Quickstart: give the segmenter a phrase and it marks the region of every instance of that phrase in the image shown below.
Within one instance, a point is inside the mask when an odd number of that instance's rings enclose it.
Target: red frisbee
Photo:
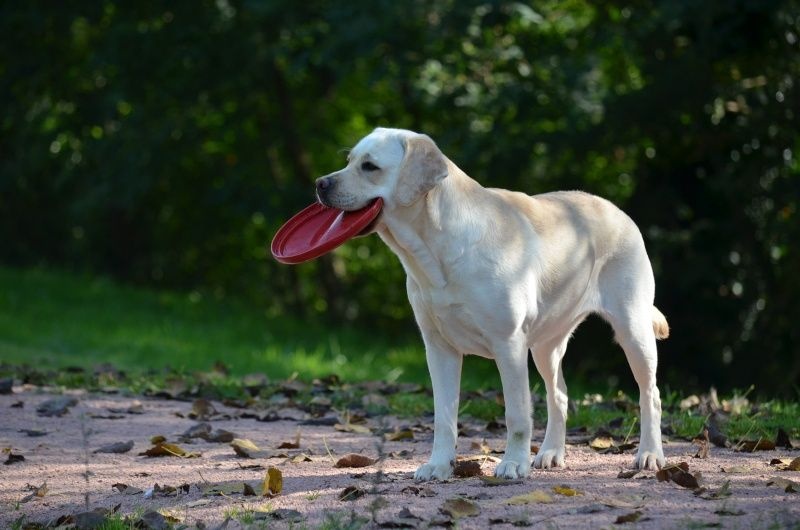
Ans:
[[[277,261],[287,264],[298,264],[318,257],[336,248],[363,231],[380,213],[383,203],[382,198],[377,198],[367,206],[359,210],[347,212],[315,203],[307,207],[287,221],[276,233],[271,244],[271,252]]]

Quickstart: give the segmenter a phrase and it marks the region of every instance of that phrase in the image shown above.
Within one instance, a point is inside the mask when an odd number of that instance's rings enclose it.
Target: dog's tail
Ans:
[[[656,339],[665,339],[669,336],[670,330],[669,325],[667,321],[665,316],[654,306],[652,308],[652,323]]]

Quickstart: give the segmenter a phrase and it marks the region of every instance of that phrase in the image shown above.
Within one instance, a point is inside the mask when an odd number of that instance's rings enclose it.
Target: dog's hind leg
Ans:
[[[545,384],[547,401],[547,423],[544,440],[534,460],[534,467],[545,469],[558,466],[562,468],[565,464],[565,447],[566,425],[568,402],[567,390],[561,367],[563,357],[571,334],[568,334],[565,338],[537,346],[532,351],[532,356],[537,369]]]
[[[661,407],[660,394],[656,384],[657,356],[655,327],[666,327],[666,321],[662,316],[657,322],[654,316],[652,301],[654,288],[649,262],[646,262],[646,268],[639,268],[640,274],[630,274],[630,269],[622,266],[613,267],[601,282],[616,287],[603,293],[603,310],[601,314],[611,325],[615,333],[616,340],[622,347],[639,388],[640,398],[641,433],[639,447],[633,466],[640,469],[657,469],[665,464],[661,434]]]

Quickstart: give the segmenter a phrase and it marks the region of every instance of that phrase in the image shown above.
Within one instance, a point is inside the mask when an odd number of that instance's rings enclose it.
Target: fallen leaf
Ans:
[[[717,447],[728,448],[730,444],[726,435],[721,430],[718,424],[716,415],[711,415],[704,428],[709,432],[709,441]]]
[[[131,495],[142,494],[144,490],[122,483],[116,483],[112,485],[112,489],[116,489],[117,491],[126,495]]]
[[[206,399],[201,398],[195,400],[192,405],[192,409],[187,416],[192,419],[205,420],[219,413],[218,412],[210,401]]]
[[[357,499],[365,495],[366,491],[362,489],[355,486],[348,486],[341,491],[338,497],[340,501],[352,501]]]
[[[156,444],[146,451],[139,453],[139,456],[158,457],[163,457],[172,456],[184,458],[194,458],[202,456],[197,452],[189,452],[175,444],[164,442]]]
[[[800,493],[800,483],[795,482],[781,477],[771,477],[767,483],[767,486],[775,485],[781,488],[788,493]]]
[[[436,496],[436,492],[432,489],[428,487],[407,486],[401,489],[401,493],[409,493],[423,497],[432,497]]]
[[[342,423],[336,423],[333,428],[338,431],[345,432],[363,434],[372,434],[371,430],[367,427],[363,425],[354,424],[349,422]]]
[[[9,452],[6,460],[3,465],[11,465],[17,463],[19,463],[25,461],[25,457],[22,455]]]
[[[454,467],[453,473],[456,478],[468,478],[482,475],[483,474],[480,463],[475,461],[457,461]]]
[[[639,469],[635,469],[631,470],[622,470],[618,473],[617,478],[624,479],[628,479],[632,478],[641,472],[641,470]]]
[[[615,524],[622,524],[631,523],[635,522],[639,520],[643,514],[642,512],[637,510],[637,511],[623,515],[618,516],[614,523]]]
[[[35,429],[21,429],[17,432],[23,433],[30,437],[39,437],[47,435],[48,433],[47,431]]]
[[[441,512],[452,517],[457,519],[465,517],[473,517],[480,514],[480,508],[477,503],[461,498],[453,498],[445,501],[440,509]]]
[[[414,514],[406,507],[403,507],[395,518],[389,519],[378,523],[378,526],[382,528],[417,528],[422,520],[422,518]]]
[[[300,433],[299,428],[296,433],[294,441],[287,441],[280,444],[276,449],[298,449],[300,446]]]
[[[572,497],[572,496],[583,495],[583,493],[577,490],[565,485],[559,485],[552,488],[554,492],[560,495]]]
[[[646,496],[637,494],[633,494],[629,495],[622,495],[601,497],[596,500],[603,505],[615,508],[624,508],[637,509],[643,507],[645,504]]]
[[[261,450],[258,446],[248,439],[240,439],[238,438],[231,441],[230,445],[238,456],[246,458],[255,458],[264,456],[265,452]]]
[[[40,416],[51,417],[55,416],[58,417],[62,416],[68,412],[70,408],[78,404],[78,400],[76,398],[69,396],[64,396],[52,399],[51,399],[44,402],[39,405],[36,410]]]
[[[776,466],[779,470],[784,471],[800,471],[800,457],[793,458],[795,459],[785,458],[773,459],[770,461],[770,465]]]
[[[357,468],[370,466],[376,462],[376,460],[359,454],[351,453],[340,458],[335,464],[335,468]]]
[[[711,490],[706,488],[699,488],[694,492],[696,496],[705,500],[717,500],[731,496],[730,485],[730,480],[726,480],[720,488],[715,490]]]
[[[36,486],[28,485],[27,489],[31,491],[31,493],[20,500],[21,503],[26,503],[34,499],[43,498],[47,494],[48,490],[47,482],[45,482],[40,486]]]
[[[151,445],[152,444],[157,444],[165,442],[167,439],[165,436],[161,435],[156,435],[150,438]]]
[[[702,436],[695,439],[693,443],[698,445],[698,449],[694,457],[695,458],[704,459],[708,458],[709,451],[710,445],[708,428],[704,428],[703,431]]]
[[[236,439],[236,434],[232,432],[222,429],[217,429],[205,435],[201,436],[201,438],[208,442],[213,443],[229,443]]]
[[[692,489],[699,488],[702,475],[698,472],[694,475],[688,472],[689,467],[687,463],[681,462],[680,464],[667,466],[656,472],[656,476],[659,482],[667,481],[671,481],[683,487]]]
[[[306,462],[311,462],[312,460],[308,455],[304,453],[300,453],[290,458],[289,462],[294,464]]]
[[[268,468],[268,469],[262,484],[262,490],[261,492],[262,496],[269,496],[271,497],[280,494],[282,490],[282,474],[280,470],[273,467]]]
[[[256,496],[256,492],[254,488],[249,484],[244,482],[243,487],[243,495],[246,496]]]
[[[414,435],[412,429],[403,429],[399,430],[386,434],[384,437],[386,441],[391,441],[414,440]]]
[[[93,451],[93,453],[105,453],[122,454],[128,452],[134,447],[134,443],[131,439],[127,442],[118,442],[105,445]]]
[[[736,451],[745,452],[753,452],[761,450],[774,450],[776,447],[775,443],[770,440],[762,438],[756,440],[751,440],[741,441],[736,447]]]
[[[792,449],[793,447],[789,436],[787,432],[783,428],[779,428],[776,437],[775,444],[777,447],[781,447],[787,449]]]
[[[518,495],[510,498],[505,501],[505,504],[512,505],[523,505],[537,503],[553,503],[553,498],[548,493],[543,490],[534,490],[526,494]]]
[[[736,510],[728,508],[724,506],[713,513],[722,516],[739,516],[747,514],[742,510]]]
[[[608,436],[597,436],[589,442],[589,446],[593,449],[598,451],[608,449],[610,448],[615,444],[612,438]]]

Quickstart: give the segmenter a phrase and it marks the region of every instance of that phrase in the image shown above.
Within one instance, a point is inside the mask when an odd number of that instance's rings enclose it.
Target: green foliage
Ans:
[[[279,224],[313,198],[312,179],[342,166],[345,149],[378,124],[427,131],[456,163],[484,184],[534,192],[577,187],[606,196],[624,208],[642,228],[657,275],[657,303],[670,320],[674,335],[661,346],[661,376],[679,388],[703,388],[712,382],[729,389],[755,382],[760,392],[790,395],[800,375],[800,328],[796,327],[800,261],[800,188],[797,135],[800,14],[798,0],[707,2],[676,0],[538,2],[534,3],[355,0],[347,3],[234,0],[130,4],[107,0],[96,2],[16,2],[0,7],[0,117],[0,263],[25,266],[47,264],[114,276],[129,282],[222,298],[248,298],[275,320],[356,323],[396,339],[414,329],[400,265],[374,237],[353,241],[328,257],[293,268],[269,260],[266,246]],[[598,330],[577,337],[575,350],[592,351],[579,370],[585,377],[626,373],[623,355]],[[156,348],[148,331],[135,348]],[[32,349],[54,348],[31,336]],[[219,346],[233,337],[210,337]],[[135,315],[149,329],[146,315]],[[755,374],[751,359],[761,359]]]

